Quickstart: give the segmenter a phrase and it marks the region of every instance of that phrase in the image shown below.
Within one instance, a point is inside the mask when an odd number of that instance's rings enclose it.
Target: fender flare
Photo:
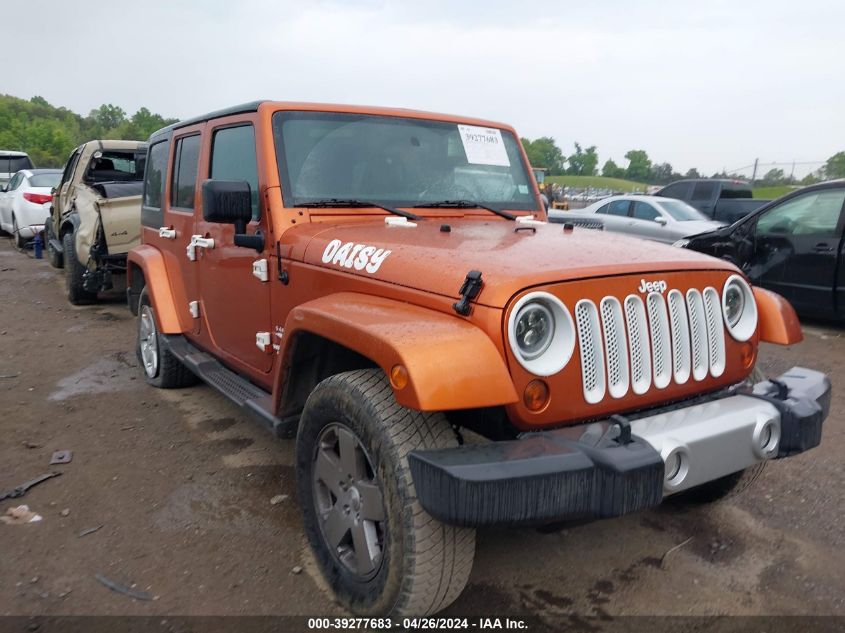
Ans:
[[[794,309],[785,298],[778,294],[759,287],[755,286],[752,288],[758,311],[758,329],[760,341],[782,345],[790,345],[798,343],[804,339],[799,319]]]
[[[80,219],[78,213],[72,211],[60,219],[59,230],[56,234],[57,238],[61,238],[65,231],[65,229],[69,224],[74,232],[77,230],[80,224]]]
[[[134,280],[134,269],[133,265],[138,267],[144,275],[145,285],[157,317],[159,330],[164,334],[179,334],[191,329],[187,312],[183,316],[177,309],[169,283],[164,258],[160,250],[148,245],[142,245],[131,250],[127,257],[127,289],[132,288]]]
[[[407,303],[359,293],[342,292],[315,299],[293,308],[286,319],[281,352],[282,370],[275,394],[280,397],[280,386],[290,368],[290,357],[298,333],[308,333],[322,337],[352,350],[372,360],[389,376],[393,366],[402,365],[407,369],[409,380],[404,389],[392,384],[398,403],[406,407],[422,411],[439,411],[497,406],[517,402],[518,398],[504,359],[492,341],[482,329],[464,319]]]

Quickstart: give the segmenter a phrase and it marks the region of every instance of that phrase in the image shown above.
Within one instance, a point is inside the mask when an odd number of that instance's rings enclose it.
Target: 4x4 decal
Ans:
[[[348,269],[363,270],[371,274],[377,272],[384,260],[390,255],[392,251],[362,244],[357,244],[350,242],[344,243],[340,240],[334,238],[325,248],[322,257],[323,263],[330,263],[339,265]]]

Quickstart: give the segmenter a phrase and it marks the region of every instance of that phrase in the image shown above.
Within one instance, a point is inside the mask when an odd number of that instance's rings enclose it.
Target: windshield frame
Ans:
[[[303,119],[316,118],[324,120],[350,120],[371,119],[375,121],[406,122],[412,125],[423,125],[427,123],[445,125],[469,124],[494,128],[500,131],[503,137],[507,135],[511,138],[515,146],[517,162],[512,160],[511,169],[522,170],[528,189],[529,202],[503,202],[499,200],[472,200],[479,203],[519,212],[542,213],[542,206],[539,199],[530,166],[519,138],[510,128],[459,119],[453,119],[434,116],[420,116],[392,114],[373,112],[296,109],[281,109],[273,112],[271,118],[272,139],[283,203],[285,208],[310,208],[304,203],[315,196],[295,196],[286,163],[286,156],[285,136],[282,132],[282,126],[286,121],[297,118]],[[412,208],[425,214],[446,215],[473,213],[476,207],[470,207],[466,209],[425,207],[426,200],[412,199],[374,199],[368,196],[371,201],[397,208]],[[356,207],[356,213],[367,213],[368,207]],[[336,197],[345,198],[354,198],[353,194]],[[384,212],[376,206],[379,216]],[[339,205],[333,209],[347,209]],[[489,217],[489,212],[483,214]]]

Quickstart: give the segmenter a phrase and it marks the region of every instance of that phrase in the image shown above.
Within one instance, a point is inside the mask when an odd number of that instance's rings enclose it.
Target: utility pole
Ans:
[[[790,174],[790,184],[793,182],[795,165],[795,160],[793,160],[791,173]]]
[[[758,164],[759,158],[755,158],[752,176],[751,183],[753,187],[753,185],[756,179],[756,175],[758,167]]]

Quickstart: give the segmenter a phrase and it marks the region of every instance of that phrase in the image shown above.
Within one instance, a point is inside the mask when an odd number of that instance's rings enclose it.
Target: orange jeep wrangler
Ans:
[[[477,527],[557,524],[618,516],[660,504],[665,497],[679,493],[710,501],[747,486],[769,461],[816,447],[830,405],[830,383],[824,374],[797,367],[771,381],[753,374],[760,341],[791,345],[802,338],[797,317],[782,297],[750,285],[731,263],[685,250],[547,221],[528,161],[513,128],[488,121],[403,110],[258,101],[202,116],[159,130],[149,140],[142,208],[142,245],[129,252],[127,297],[138,322],[137,352],[148,382],[159,388],[183,387],[199,377],[265,423],[276,435],[296,440],[296,479],[304,526],[320,570],[341,603],[358,614],[431,614],[455,601],[470,576]]]

